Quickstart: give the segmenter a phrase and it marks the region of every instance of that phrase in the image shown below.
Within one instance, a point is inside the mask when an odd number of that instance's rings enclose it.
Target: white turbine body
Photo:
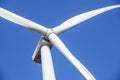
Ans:
[[[55,77],[55,75],[53,65],[52,58],[50,50],[50,47],[47,45],[43,45],[41,48],[41,58],[42,62],[41,60],[42,65],[43,79],[44,80],[56,80]],[[49,63],[48,64],[48,62],[49,62]]]
[[[94,10],[84,13],[83,13],[72,18],[68,20],[56,27],[52,29],[48,29],[43,26],[38,24],[34,22],[24,18],[9,11],[5,9],[1,8],[0,9],[0,15],[1,17],[6,19],[10,21],[20,25],[24,27],[32,30],[41,34],[42,36],[43,34],[43,38],[41,42],[39,42],[33,55],[33,60],[39,63],[42,63],[43,79],[44,80],[56,80],[54,70],[51,54],[50,50],[53,44],[53,46],[54,46],[67,58],[78,70],[85,78],[87,80],[96,80],[94,76],[87,70],[83,64],[82,66],[82,63],[74,57],[72,53],[67,48],[57,35],[58,34],[59,34],[75,26],[76,25],[81,23],[95,16],[105,12],[116,8],[120,8],[120,5],[112,5],[114,6],[110,6]]]

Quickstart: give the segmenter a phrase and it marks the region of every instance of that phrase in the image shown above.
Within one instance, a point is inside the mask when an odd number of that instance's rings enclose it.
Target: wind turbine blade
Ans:
[[[43,80],[56,80],[55,75],[53,64],[52,58],[50,50],[50,47],[47,45],[43,45],[41,48],[41,54],[42,68],[43,76]]]
[[[10,21],[25,27],[26,28],[30,29],[43,35],[47,32],[47,29],[44,27],[38,24],[27,19],[13,13],[7,10],[0,7],[0,17],[4,18]]]
[[[66,30],[67,30],[75,26],[76,25],[81,23],[93,17],[105,12],[116,8],[120,8],[120,5],[113,5],[115,6],[110,6],[98,9],[87,12],[81,14],[69,19],[68,20],[64,22],[60,25],[52,29],[54,30],[56,34],[58,34],[65,31]]]
[[[50,41],[62,54],[75,66],[79,71],[86,79],[87,80],[96,80],[92,74],[85,68],[86,67],[82,65],[82,63],[77,60],[67,48],[64,44],[59,38],[58,36],[57,38],[57,35],[53,33],[48,36],[48,37]]]

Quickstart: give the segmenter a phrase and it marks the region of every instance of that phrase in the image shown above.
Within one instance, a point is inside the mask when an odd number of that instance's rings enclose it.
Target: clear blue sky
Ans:
[[[60,37],[70,50],[89,70],[96,78],[98,80],[120,80],[120,9],[115,9],[108,12],[104,13],[89,20],[83,23],[60,35]],[[42,80],[42,76],[41,65],[36,63],[32,62],[32,58],[31,58],[37,43],[41,37],[42,36],[30,30],[24,28],[16,24],[10,22],[4,19],[0,18],[0,80]],[[0,6],[11,11],[24,17],[34,21],[44,26],[51,28],[56,26],[60,24],[66,20],[72,17],[81,13],[100,8],[116,4],[120,4],[120,0],[67,0],[0,0]],[[60,53],[57,49],[53,47],[52,49],[52,53],[54,64],[55,69],[56,77],[57,80],[85,80],[83,77],[66,58],[62,55]]]

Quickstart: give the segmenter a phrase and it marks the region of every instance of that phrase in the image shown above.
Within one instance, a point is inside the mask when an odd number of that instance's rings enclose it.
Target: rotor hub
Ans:
[[[48,38],[50,34],[55,33],[52,28],[49,28],[46,33],[44,37],[46,40],[50,40]]]

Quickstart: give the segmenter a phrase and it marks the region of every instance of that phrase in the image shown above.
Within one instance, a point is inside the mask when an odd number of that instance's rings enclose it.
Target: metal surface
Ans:
[[[42,64],[41,63],[41,47],[45,45],[47,45],[51,48],[50,49],[52,48],[52,44],[48,41],[43,38],[38,42],[38,43],[36,48],[33,54],[32,59],[34,62]]]
[[[50,47],[47,45],[43,45],[41,48],[41,54],[42,68],[43,76],[43,80],[56,80],[55,75],[54,69],[53,65],[52,58],[50,50]]]

